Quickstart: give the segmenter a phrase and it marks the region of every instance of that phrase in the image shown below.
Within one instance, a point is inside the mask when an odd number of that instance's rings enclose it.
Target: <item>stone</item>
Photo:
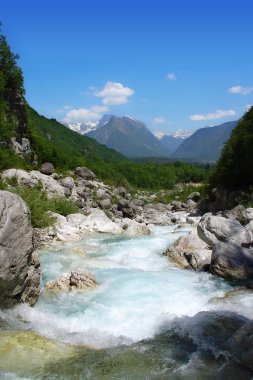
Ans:
[[[85,167],[77,167],[75,170],[75,174],[84,179],[91,180],[95,178],[96,177],[94,173],[92,171]]]
[[[66,273],[60,276],[58,279],[54,280],[48,281],[45,286],[45,290],[48,292],[59,292],[64,291],[64,292],[76,290],[84,290],[86,291],[96,287],[98,283],[93,273],[81,270],[77,270],[70,273]]]
[[[197,229],[199,237],[207,243],[211,248],[219,241],[236,244],[242,246],[249,247],[252,242],[252,238],[250,232],[240,224],[237,220],[231,219],[227,219],[223,217],[219,216],[214,216],[210,213],[206,213],[201,219],[198,225]]]
[[[47,163],[43,163],[41,166],[40,172],[43,174],[47,175],[51,175],[53,174],[55,170],[54,171],[54,167],[52,163],[46,162]]]
[[[186,219],[186,223],[187,223],[193,226],[197,226],[201,218],[202,217],[187,216]]]
[[[110,199],[106,198],[105,199],[101,199],[99,203],[100,207],[103,209],[110,209],[112,205]]]
[[[244,368],[253,372],[253,321],[249,321],[237,330],[234,334],[230,340],[229,345],[230,351],[235,361],[240,363]]]
[[[71,190],[73,189],[75,185],[74,181],[72,177],[65,177],[63,178],[62,178],[61,182],[62,186],[63,186],[68,189]]]
[[[171,202],[172,210],[177,211],[183,210],[182,209],[182,202],[178,201],[173,201]]]
[[[244,216],[245,207],[241,205],[237,205],[237,206],[231,209],[232,210],[227,210],[222,212],[223,216],[227,218],[234,219],[240,222],[244,220]]]
[[[123,230],[124,230],[124,234],[129,236],[144,235],[148,235],[150,234],[150,230],[148,228],[145,223],[138,223],[137,221],[127,218],[123,218],[121,221],[120,225]]]
[[[201,196],[199,192],[192,192],[187,198],[187,200],[193,200],[194,202],[198,202],[200,200]]]
[[[19,143],[14,136],[13,138],[12,136],[11,141],[11,146],[14,151],[18,154],[22,155],[25,153],[31,153],[32,151],[30,141],[26,138],[21,138],[21,140]]]
[[[252,221],[253,219],[253,208],[249,208],[245,209],[242,213],[244,220],[246,224]]]
[[[164,254],[168,256],[172,261],[176,263],[181,267],[188,269],[193,269],[197,271],[203,270],[207,270],[211,262],[211,258],[212,252],[203,241],[199,238],[196,230],[192,230],[187,236],[182,236],[175,242],[174,246],[170,247],[166,250]]]
[[[119,196],[125,197],[127,193],[127,190],[123,187],[120,187],[116,188],[114,192],[116,195],[121,195]]]
[[[0,307],[11,307],[18,303],[28,303],[33,306],[38,300],[40,289],[40,264],[37,256],[34,252],[33,239],[33,229],[30,220],[30,212],[26,204],[18,195],[4,191],[0,191]]]
[[[48,197],[59,196],[65,197],[65,188],[62,186],[54,179],[50,176],[43,174],[38,171],[33,170],[29,172],[24,171],[26,170],[16,169],[7,169],[9,170],[5,170],[2,174],[2,178],[6,180],[6,179],[10,179],[14,177],[17,179],[18,184],[22,185],[25,180],[29,183],[34,183],[34,185],[40,185],[46,192]]]
[[[211,261],[210,268],[210,272],[224,278],[245,279],[253,278],[253,249],[244,248],[238,245],[225,243],[223,242],[217,242],[213,248]]]

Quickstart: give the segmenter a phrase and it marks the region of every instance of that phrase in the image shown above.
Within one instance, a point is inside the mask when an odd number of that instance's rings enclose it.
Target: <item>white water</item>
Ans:
[[[213,297],[220,296],[231,287],[228,283],[221,279],[206,273],[200,273],[179,269],[169,262],[167,257],[161,255],[164,250],[176,240],[179,236],[188,233],[189,229],[176,230],[172,227],[156,227],[151,236],[145,237],[128,238],[102,235],[90,237],[80,242],[62,245],[53,249],[41,251],[40,257],[43,276],[43,284],[47,281],[59,277],[62,273],[77,269],[86,269],[94,272],[97,279],[101,284],[98,288],[87,293],[81,292],[73,292],[60,294],[56,296],[48,297],[42,295],[37,305],[33,308],[23,305],[17,307],[9,313],[9,317],[16,321],[19,316],[25,321],[24,326],[45,336],[76,344],[83,344],[98,348],[111,346],[123,343],[129,344],[145,338],[153,337],[163,326],[169,324],[175,317],[186,316],[192,316],[203,310],[208,310],[219,307],[209,302]],[[244,296],[241,302],[247,312],[247,301],[250,312],[252,304],[252,296]],[[228,303],[225,308],[232,310],[240,310],[240,305]]]

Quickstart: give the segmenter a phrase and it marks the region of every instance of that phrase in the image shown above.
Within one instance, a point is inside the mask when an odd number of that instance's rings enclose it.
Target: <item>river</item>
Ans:
[[[39,356],[44,354],[30,348],[30,361],[21,346],[15,355],[22,356],[14,360],[10,350],[1,351],[0,360],[1,378],[6,379],[172,379],[204,378],[203,374],[216,368],[219,363],[214,356],[204,357],[196,345],[196,337],[202,333],[196,328],[197,322],[192,323],[192,317],[201,312],[228,311],[243,313],[245,317],[251,318],[252,310],[252,294],[243,294],[224,302],[218,302],[219,298],[235,286],[231,283],[207,273],[184,270],[175,266],[161,253],[179,237],[188,233],[192,227],[154,227],[150,236],[130,237],[103,235],[91,235],[78,242],[61,244],[40,251],[40,259],[43,276],[42,285],[47,281],[58,277],[63,273],[78,269],[85,269],[94,273],[99,283],[97,288],[88,292],[72,292],[49,296],[42,293],[36,306],[32,308],[26,305],[20,305],[9,311],[1,311],[2,328],[3,336],[1,342],[6,345],[6,332],[18,334],[25,332],[51,339],[61,346],[50,357],[42,360]],[[185,339],[194,329],[195,339]],[[19,339],[15,334],[14,343]],[[24,346],[29,344],[24,339]],[[200,313],[199,320],[203,319]],[[72,350],[70,354],[68,347]]]

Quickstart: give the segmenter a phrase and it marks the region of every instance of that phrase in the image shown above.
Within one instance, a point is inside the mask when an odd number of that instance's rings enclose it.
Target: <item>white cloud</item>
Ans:
[[[161,116],[156,116],[158,117],[155,117],[153,121],[154,121],[155,124],[162,124],[166,123],[166,119],[165,118]]]
[[[56,110],[56,112],[61,113],[65,112],[66,110],[70,110],[74,107],[67,105],[66,105],[61,108]]]
[[[229,88],[228,92],[232,93],[233,94],[239,94],[246,95],[251,93],[252,91],[253,93],[253,87],[246,87],[238,86],[234,86],[230,88]]]
[[[251,104],[247,104],[245,108],[247,112],[248,111],[250,110],[250,109],[253,105]]]
[[[103,89],[94,93],[95,96],[104,98],[103,99],[103,104],[108,105],[113,105],[124,104],[128,102],[128,98],[134,94],[134,90],[128,87],[124,87],[124,85],[120,83],[108,81],[105,85]]]
[[[99,106],[95,105],[90,108],[86,108],[74,109],[68,112],[64,118],[64,122],[70,123],[71,122],[80,122],[86,120],[99,120],[104,112],[108,112],[108,107],[104,106]]]
[[[173,72],[169,72],[166,77],[167,79],[171,81],[176,80],[176,74]]]
[[[228,116],[235,116],[236,114],[237,113],[233,110],[218,110],[213,113],[205,114],[199,114],[191,115],[190,118],[191,120],[196,121],[202,121],[206,120],[219,119]]]

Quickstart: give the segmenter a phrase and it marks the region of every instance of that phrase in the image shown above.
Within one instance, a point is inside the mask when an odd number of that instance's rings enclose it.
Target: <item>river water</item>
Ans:
[[[19,306],[11,310],[1,312],[3,337],[2,344],[6,346],[6,330],[15,335],[14,342],[19,342],[20,350],[15,354],[23,356],[23,362],[18,365],[13,358],[9,358],[10,350],[0,351],[0,378],[7,379],[168,379],[203,378],[219,364],[215,355],[203,358],[196,347],[196,338],[194,343],[183,336],[182,330],[191,329],[192,317],[200,312],[228,311],[237,312],[251,319],[252,309],[252,294],[244,294],[225,302],[215,302],[234,286],[222,279],[207,273],[198,273],[178,268],[161,253],[179,237],[188,233],[192,227],[179,228],[171,227],[155,227],[150,236],[136,237],[129,237],[102,235],[91,235],[78,242],[61,244],[39,251],[43,276],[42,285],[47,281],[58,277],[63,273],[78,269],[85,269],[94,273],[99,283],[97,288],[88,292],[71,292],[50,296],[42,294],[36,306],[32,308],[26,305]],[[45,355],[44,351],[38,352],[32,346],[27,358],[25,352],[27,346],[32,344],[27,337],[30,333],[54,340],[59,346],[51,356],[42,360],[39,356]],[[20,342],[20,332],[26,332],[24,348]],[[200,334],[195,328],[195,338]],[[68,346],[75,351],[69,353]],[[89,346],[88,351],[82,346]]]

